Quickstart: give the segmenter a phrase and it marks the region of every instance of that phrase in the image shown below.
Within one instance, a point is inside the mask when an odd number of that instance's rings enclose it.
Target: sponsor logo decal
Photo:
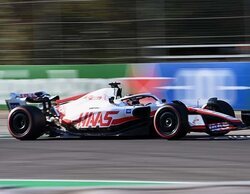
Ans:
[[[211,131],[218,131],[227,130],[227,127],[231,126],[228,124],[230,123],[224,122],[220,122],[222,123],[217,123],[209,124],[208,126]]]
[[[19,104],[21,103],[10,103],[9,106],[10,104],[10,109],[13,109],[21,105]]]
[[[99,126],[100,127],[109,127],[111,124],[113,120],[113,116],[119,113],[119,111],[109,111],[105,112],[94,112],[96,113],[90,112],[86,112],[81,114],[77,122],[76,127],[78,128],[95,127]]]
[[[131,114],[132,110],[130,109],[126,109],[126,114]]]
[[[188,115],[188,119],[191,126],[204,126],[205,124],[201,116],[202,115]]]
[[[31,98],[37,97],[34,93],[21,93],[21,95],[20,93],[18,97],[20,98],[33,97]]]
[[[106,96],[96,96],[92,95],[88,95],[84,97],[83,98],[83,99],[90,100],[105,100],[109,98],[105,95]]]
[[[199,118],[196,117],[193,121],[192,124],[194,124],[194,125],[198,122],[200,121]]]

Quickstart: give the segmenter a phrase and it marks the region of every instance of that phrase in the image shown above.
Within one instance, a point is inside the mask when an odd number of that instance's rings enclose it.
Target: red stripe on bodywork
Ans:
[[[131,116],[132,117],[127,117],[118,119],[114,119],[111,124],[112,125],[118,125],[131,121],[137,120],[138,118]]]
[[[111,123],[111,126],[115,125],[119,125],[124,123],[136,120],[140,119],[139,118],[132,116],[128,117],[126,117],[117,119],[113,119]],[[81,116],[77,119],[73,121],[68,119],[63,118],[66,116],[64,115],[62,115],[61,119],[64,124],[70,124],[79,122],[82,118],[82,116]],[[153,116],[154,115],[156,111],[153,111],[149,114]]]
[[[64,118],[60,121],[62,121],[62,124],[67,124],[67,125],[72,123],[72,121],[68,119],[64,119]]]
[[[114,119],[111,124],[112,125],[118,125],[131,121],[137,120],[138,118],[131,116],[132,117],[127,117],[118,119]],[[75,123],[79,122],[79,119],[72,121],[68,119],[62,118],[62,122],[65,124],[68,124]],[[80,120],[82,119],[81,117]],[[102,125],[101,126],[102,128]]]
[[[236,118],[232,117],[232,119],[231,119],[227,117],[222,116],[224,115],[216,114],[218,113],[210,110],[198,108],[188,107],[188,111],[191,113],[196,113],[197,115],[197,113],[201,115],[207,115],[223,119],[229,121],[233,123],[242,123],[241,120],[240,120]],[[229,114],[228,116],[230,116]]]
[[[150,117],[153,117],[155,115],[156,111],[157,110],[153,111],[150,113]]]
[[[86,94],[82,94],[70,97],[59,100],[56,100],[56,103],[59,104],[65,103],[71,101],[76,100],[86,95],[87,93]]]
[[[127,122],[132,121],[139,119],[139,118],[132,116],[128,117],[118,119],[114,119],[111,124],[112,125],[119,125]],[[156,111],[157,110],[150,112],[150,117],[153,117],[155,115]]]
[[[195,132],[202,132],[206,131],[206,126],[205,125],[201,125],[199,126],[192,126],[190,129],[190,131]]]

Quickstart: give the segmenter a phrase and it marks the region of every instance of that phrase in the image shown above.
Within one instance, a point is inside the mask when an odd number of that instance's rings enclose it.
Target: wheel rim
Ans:
[[[171,118],[167,118],[165,122],[167,123],[165,123],[166,127],[170,128],[168,127],[171,127],[173,124],[173,120]]]
[[[170,112],[166,112],[161,115],[159,121],[161,134],[162,132],[165,135],[170,135],[175,133],[177,129],[178,123],[178,119],[176,115],[174,113]]]
[[[27,114],[21,112],[17,112],[19,113],[14,114],[12,118],[11,124],[11,128],[12,132],[16,135],[21,135],[25,133],[29,126],[29,119]]]

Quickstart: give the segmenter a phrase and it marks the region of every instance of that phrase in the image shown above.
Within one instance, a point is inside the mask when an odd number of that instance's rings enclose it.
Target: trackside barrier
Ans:
[[[104,87],[111,81],[118,81],[122,82],[124,89],[123,93],[152,92],[161,98],[165,98],[169,101],[176,99],[180,100],[189,105],[196,106],[200,106],[206,102],[208,98],[217,96],[219,98],[227,101],[232,104],[235,109],[240,110],[245,110],[250,109],[250,62],[214,62],[186,63],[182,62],[180,63],[159,63],[137,64],[115,64],[83,65],[68,65],[32,66],[0,66],[0,104],[4,104],[4,101],[8,96],[10,92],[19,92],[24,93],[38,91],[45,91],[52,94],[57,94],[62,97],[66,97],[80,93],[84,93]]]

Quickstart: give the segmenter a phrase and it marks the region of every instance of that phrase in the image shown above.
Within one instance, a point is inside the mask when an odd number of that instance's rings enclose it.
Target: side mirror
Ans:
[[[109,101],[112,105],[114,102],[114,97],[110,97],[109,100]]]
[[[162,99],[162,101],[161,99],[162,103],[166,103],[167,102],[166,99]]]

